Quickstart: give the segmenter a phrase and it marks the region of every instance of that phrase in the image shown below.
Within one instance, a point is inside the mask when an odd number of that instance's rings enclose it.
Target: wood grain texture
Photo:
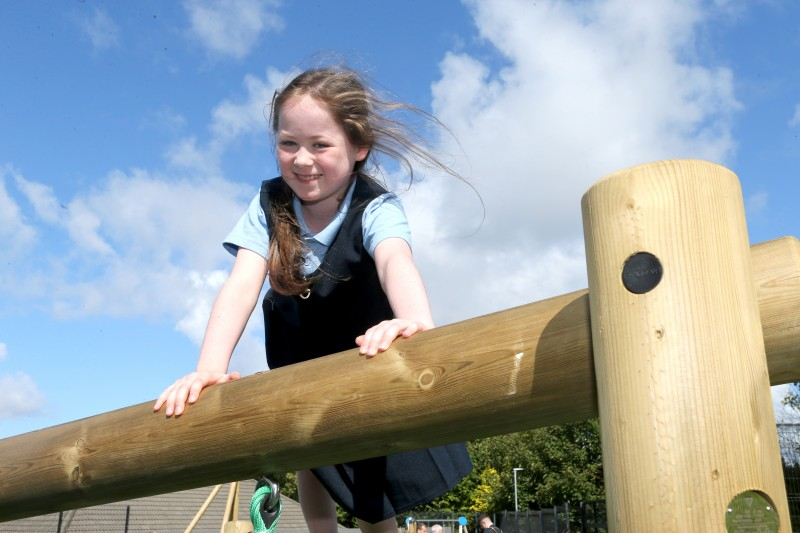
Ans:
[[[653,163],[616,172],[595,184],[583,198],[593,338],[610,531],[724,531],[728,504],[738,493],[756,489],[771,498],[785,528],[789,526],[788,507],[775,426],[765,348],[740,188],[737,177],[724,167],[701,161],[682,160]],[[632,254],[648,251],[660,260],[664,274],[659,284],[641,295],[627,290],[622,281],[623,266]],[[769,298],[783,299],[769,283],[762,280]],[[780,323],[791,331],[791,322],[782,317]]]
[[[81,507],[257,477],[264,471],[286,471],[592,418],[598,416],[587,291],[583,290],[424,332],[406,340],[398,340],[388,352],[368,361],[353,350],[212,387],[179,419],[152,413],[152,401],[69,423],[0,440],[0,522]],[[800,305],[800,257],[797,238],[784,238],[752,248],[762,316],[797,316]],[[800,381],[800,330],[787,319],[764,322],[767,345],[781,348],[775,354],[768,352],[771,368],[778,368],[780,382]]]
[[[791,236],[759,244],[751,248],[751,256],[759,303],[760,315],[771,385],[798,382],[798,371],[800,364],[796,357],[796,353],[800,348],[800,272],[800,240]]]

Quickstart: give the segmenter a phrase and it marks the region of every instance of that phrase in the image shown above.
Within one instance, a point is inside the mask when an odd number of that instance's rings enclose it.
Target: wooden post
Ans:
[[[390,350],[368,361],[352,350],[205,389],[199,402],[177,419],[152,413],[152,401],[18,436],[0,440],[0,522],[93,505],[258,477],[263,472],[289,471],[401,451],[597,417],[587,291],[583,290],[432,330],[395,342]],[[762,315],[796,317],[800,314],[800,241],[788,237],[752,248],[753,257],[761,257],[756,275]],[[800,327],[786,319],[764,322],[764,333],[773,352],[768,353],[774,384],[800,381]]]
[[[735,175],[723,167],[700,161],[681,160],[653,163],[616,172],[591,187],[582,199],[589,277],[591,323],[601,425],[609,525],[611,532],[739,531],[738,524],[759,526],[748,531],[790,531],[788,508],[769,386],[769,381],[740,188]],[[756,520],[739,508],[745,500],[760,514]]]

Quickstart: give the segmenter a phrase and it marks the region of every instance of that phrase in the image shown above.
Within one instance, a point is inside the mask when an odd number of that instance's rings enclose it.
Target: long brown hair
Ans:
[[[379,95],[358,72],[345,67],[328,67],[308,70],[300,74],[274,95],[270,111],[270,123],[273,134],[277,134],[281,109],[290,99],[301,96],[310,96],[326,108],[336,122],[342,126],[350,143],[356,146],[369,146],[370,152],[364,160],[356,162],[353,172],[366,179],[372,179],[363,171],[367,163],[377,166],[375,158],[379,152],[400,163],[408,171],[409,183],[414,180],[414,162],[440,170],[463,180],[461,176],[437,159],[433,154],[429,143],[411,128],[410,124],[393,116],[398,113],[407,112],[430,123],[443,127],[437,118],[414,106],[389,100]],[[305,294],[314,281],[303,276],[301,270],[303,258],[307,251],[293,207],[293,194],[286,185],[280,194],[270,196],[271,233],[267,268],[271,287],[281,294],[294,295]]]

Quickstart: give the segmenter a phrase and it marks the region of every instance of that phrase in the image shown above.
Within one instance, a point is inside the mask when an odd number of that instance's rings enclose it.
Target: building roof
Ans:
[[[0,523],[0,533],[108,533],[113,531],[132,533],[184,533],[215,487],[207,487],[136,499],[7,522]],[[222,486],[193,530],[194,533],[219,533],[223,524],[223,519],[232,484]],[[282,495],[283,506],[276,533],[298,533],[309,531],[298,503]],[[250,479],[239,483],[238,520],[249,521],[249,506],[256,482]],[[58,532],[59,516],[61,520],[61,528]]]

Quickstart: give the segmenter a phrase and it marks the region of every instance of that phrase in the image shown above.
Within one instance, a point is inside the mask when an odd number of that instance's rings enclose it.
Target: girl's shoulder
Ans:
[[[362,219],[363,235],[365,245],[370,254],[374,255],[374,250],[381,241],[387,238],[396,237],[404,239],[411,245],[411,236],[408,221],[399,198],[393,193],[387,192],[371,200],[364,211]]]

